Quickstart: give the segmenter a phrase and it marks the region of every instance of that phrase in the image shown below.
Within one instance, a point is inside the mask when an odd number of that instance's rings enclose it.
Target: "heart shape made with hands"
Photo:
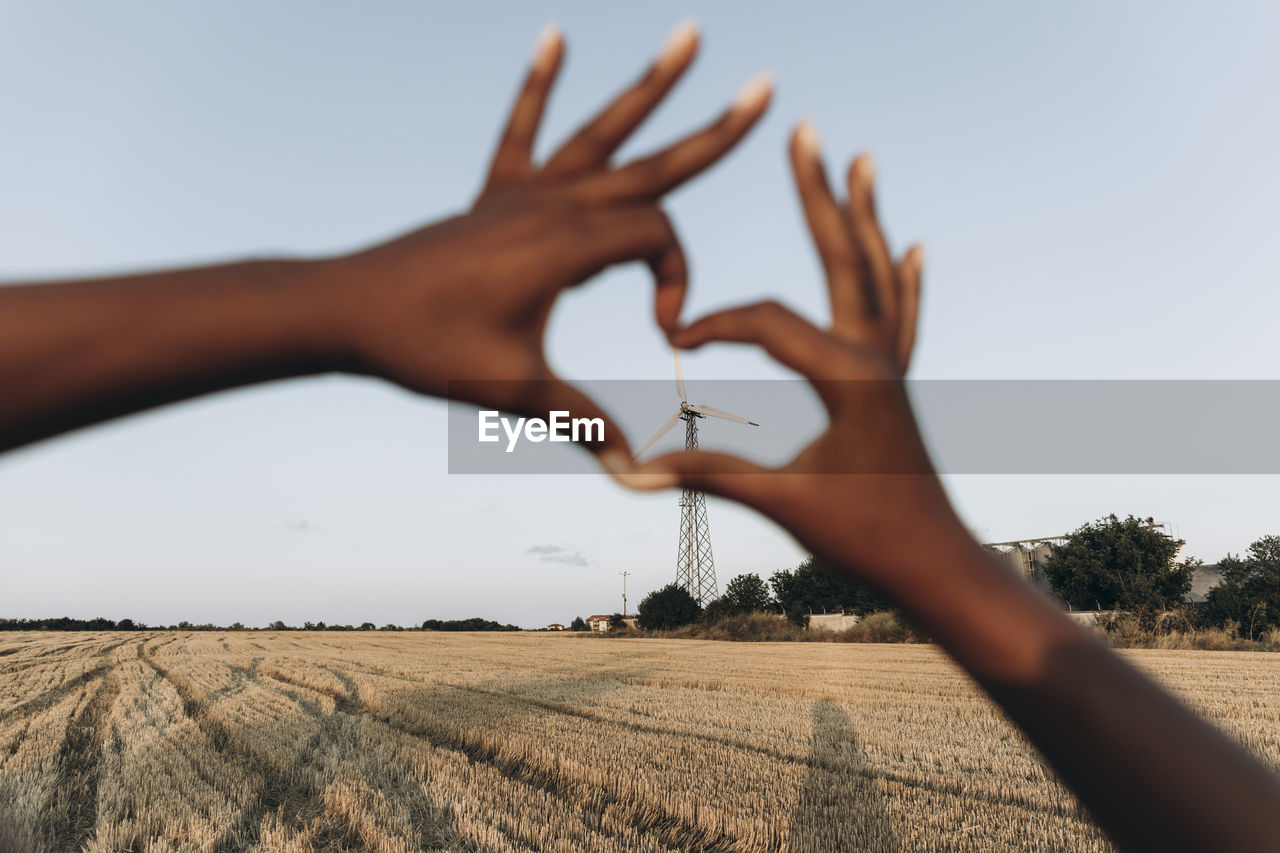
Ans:
[[[349,302],[344,314],[352,361],[363,371],[386,377],[411,389],[521,415],[544,417],[554,409],[606,421],[604,441],[583,444],[594,452],[628,453],[624,435],[594,401],[552,373],[544,355],[544,334],[558,294],[614,264],[638,260],[648,263],[656,282],[654,312],[658,325],[669,334],[676,329],[687,286],[687,262],[676,233],[660,204],[663,196],[723,158],[762,117],[773,89],[767,74],[749,80],[726,110],[707,125],[656,152],[616,166],[610,158],[669,93],[694,60],[700,42],[696,28],[688,22],[676,28],[648,69],[540,164],[532,160],[535,137],[566,50],[560,32],[550,27],[539,38],[535,55],[502,134],[481,193],[469,211],[350,256],[343,280]]]

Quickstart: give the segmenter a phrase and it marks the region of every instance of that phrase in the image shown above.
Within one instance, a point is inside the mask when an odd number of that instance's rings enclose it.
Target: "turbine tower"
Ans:
[[[676,584],[687,590],[702,607],[719,596],[718,592],[705,498],[702,492],[685,487],[680,498],[681,520],[676,570]],[[713,417],[753,426],[759,425],[742,417],[704,405],[693,405],[688,402],[679,356],[677,349],[674,360],[677,393],[681,400],[680,408],[661,426],[657,432],[636,454],[637,459],[672,429],[682,419],[685,423],[685,451],[690,454],[698,451],[698,420],[705,417]]]

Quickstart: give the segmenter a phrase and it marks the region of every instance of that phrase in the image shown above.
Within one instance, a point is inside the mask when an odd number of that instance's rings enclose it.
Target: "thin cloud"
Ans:
[[[525,553],[537,556],[540,561],[551,562],[584,567],[591,565],[592,561],[587,558],[579,551],[570,549],[564,546],[549,545],[534,545],[527,549]]]
[[[548,554],[554,554],[563,552],[567,550],[565,547],[557,545],[534,545],[527,549],[526,553],[539,555]]]

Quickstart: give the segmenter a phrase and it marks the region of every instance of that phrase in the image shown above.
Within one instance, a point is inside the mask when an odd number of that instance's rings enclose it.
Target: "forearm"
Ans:
[[[1042,753],[1117,843],[1128,849],[1261,850],[1280,836],[1280,779],[1219,732],[1066,617],[1055,604],[985,553],[957,523],[942,535],[918,538],[917,564],[934,567],[927,575],[904,572],[889,592],[975,677]]]
[[[304,261],[250,261],[219,266],[76,282],[0,287],[0,451],[110,418],[226,388],[331,369],[337,360],[327,312],[324,264]]]

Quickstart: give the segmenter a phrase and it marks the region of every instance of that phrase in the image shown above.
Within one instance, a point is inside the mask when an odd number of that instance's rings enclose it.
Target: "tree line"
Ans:
[[[1088,611],[1118,611],[1136,614],[1153,626],[1172,614],[1194,628],[1219,628],[1251,640],[1280,626],[1280,536],[1265,536],[1252,543],[1242,557],[1230,553],[1218,563],[1220,579],[1201,603],[1188,600],[1194,574],[1204,561],[1194,558],[1177,559],[1186,541],[1169,536],[1146,519],[1112,514],[1077,528],[1040,564],[1031,566],[1031,577],[1069,609]],[[800,625],[816,613],[850,613],[859,615],[896,610],[892,602],[872,585],[831,572],[816,557],[809,557],[794,569],[776,571],[766,580],[754,572],[737,576],[727,584],[723,595],[703,607],[683,588],[673,583],[649,593],[639,604],[637,624],[645,630],[669,630],[698,622],[713,623],[724,618],[752,612],[777,613]],[[577,618],[572,629],[585,630],[587,625]]]
[[[283,631],[520,631],[520,627],[478,617],[456,620],[427,619],[420,626],[404,627],[394,624],[385,624],[380,627],[371,622],[364,622],[358,626],[305,621],[301,626],[293,626],[278,620],[271,623],[265,628],[248,627],[239,622],[224,626],[207,623],[195,624],[185,621],[172,625],[149,625],[129,618],[113,620],[102,617],[80,619],[64,617],[42,619],[0,618],[0,631],[141,631],[145,630],[168,631],[254,631],[258,630]]]
[[[776,571],[766,580],[756,573],[741,574],[729,581],[723,594],[703,607],[682,586],[672,583],[651,592],[642,599],[637,610],[637,625],[644,630],[670,630],[697,622],[714,623],[727,618],[755,612],[777,613],[798,625],[804,625],[811,613],[854,613],[861,616],[895,609],[890,600],[874,587],[864,582],[837,575],[812,555],[795,568]]]

